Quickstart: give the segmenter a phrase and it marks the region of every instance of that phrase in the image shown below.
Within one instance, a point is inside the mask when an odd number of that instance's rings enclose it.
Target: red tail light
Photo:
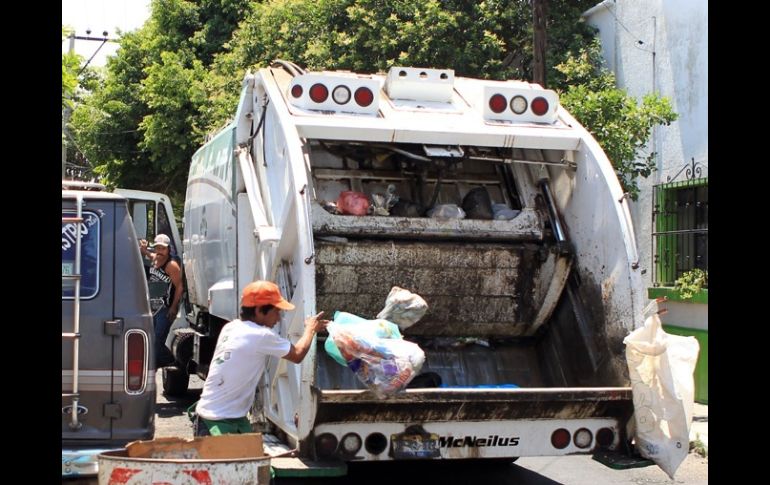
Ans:
[[[558,429],[552,433],[551,440],[553,446],[558,449],[564,449],[569,445],[571,438],[569,431],[562,428]]]
[[[489,98],[489,106],[491,110],[495,113],[502,113],[506,109],[507,103],[506,99],[503,95],[499,94],[495,94]]]
[[[365,87],[361,87],[356,90],[354,94],[354,98],[356,102],[359,106],[365,107],[370,105],[374,101],[374,96],[371,90]]]
[[[310,87],[309,94],[311,100],[317,103],[321,103],[325,101],[328,97],[329,91],[328,93],[328,89],[324,84],[317,83]]]
[[[141,392],[144,390],[146,378],[146,348],[146,338],[144,334],[137,332],[133,332],[126,335],[126,351],[125,379],[127,392]]]
[[[335,452],[337,448],[338,442],[336,436],[330,433],[324,433],[316,438],[315,446],[316,444],[316,452],[319,457],[328,458],[332,456]]]
[[[541,116],[547,113],[549,108],[548,102],[545,98],[541,97],[536,97],[531,103],[531,108],[532,112],[536,115]]]
[[[298,84],[295,84],[291,89],[291,94],[294,98],[298,98],[302,96],[303,90],[302,86]]]

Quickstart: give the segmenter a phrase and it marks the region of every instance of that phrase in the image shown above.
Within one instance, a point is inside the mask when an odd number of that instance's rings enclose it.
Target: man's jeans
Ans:
[[[167,315],[169,308],[164,305],[156,311],[153,316],[155,340],[155,356],[156,368],[167,366],[173,364],[175,360],[170,350],[166,347],[165,343],[169,333],[171,326],[173,322],[168,319]]]

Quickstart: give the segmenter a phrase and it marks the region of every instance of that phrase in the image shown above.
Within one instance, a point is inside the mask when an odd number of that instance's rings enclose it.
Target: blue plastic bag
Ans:
[[[373,337],[389,339],[401,339],[402,336],[397,325],[389,321],[382,319],[368,320],[350,313],[338,311],[334,313],[333,322],[355,334],[367,337]],[[334,342],[333,338],[327,338],[324,345],[326,351],[336,362],[345,367],[349,364],[342,355]]]

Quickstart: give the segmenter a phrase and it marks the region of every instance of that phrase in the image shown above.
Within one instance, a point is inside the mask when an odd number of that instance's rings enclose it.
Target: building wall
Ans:
[[[643,95],[656,91],[669,99],[679,119],[670,125],[656,128],[646,153],[657,151],[656,170],[649,178],[638,180],[641,191],[638,201],[631,203],[633,220],[646,284],[652,286],[652,185],[667,182],[667,177],[673,178],[685,164],[694,161],[703,165],[702,176],[708,176],[708,38],[707,34],[708,4],[706,0],[605,0],[585,13],[588,23],[598,28],[606,64],[616,74],[618,85],[640,100]],[[683,171],[675,180],[681,180],[686,176]]]

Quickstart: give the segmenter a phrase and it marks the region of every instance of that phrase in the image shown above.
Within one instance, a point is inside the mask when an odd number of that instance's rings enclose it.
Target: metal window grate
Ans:
[[[653,234],[653,285],[658,286],[674,286],[676,280],[684,273],[696,268],[708,271],[708,178],[699,178],[653,186]]]

